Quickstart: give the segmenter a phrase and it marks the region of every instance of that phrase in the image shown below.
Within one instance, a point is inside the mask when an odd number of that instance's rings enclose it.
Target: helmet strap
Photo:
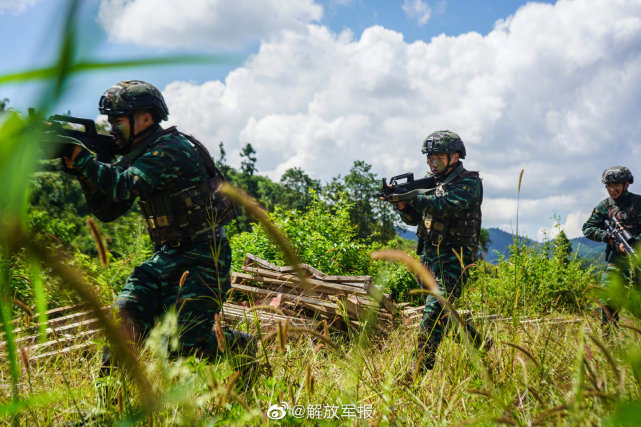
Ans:
[[[150,133],[159,127],[160,126],[156,123],[154,123],[138,133],[132,136],[132,137],[134,140],[146,135]]]
[[[133,142],[135,138],[134,133],[133,135],[135,122],[134,119],[134,115],[133,113],[128,116],[129,122],[130,127],[128,140],[126,141],[128,149],[132,147],[133,146]]]
[[[127,143],[130,148],[136,139],[151,133],[153,131],[160,125],[154,122],[149,126],[139,132],[134,134],[134,124],[135,126],[134,113],[129,116],[130,129],[130,133],[129,140]]]

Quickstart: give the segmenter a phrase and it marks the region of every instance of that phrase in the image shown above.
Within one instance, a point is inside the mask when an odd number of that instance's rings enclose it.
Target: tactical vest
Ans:
[[[632,236],[637,236],[641,231],[641,225],[637,221],[638,215],[641,208],[641,196],[633,193],[628,193],[629,200],[626,201],[625,206],[622,207],[615,204],[615,201],[611,198],[607,198],[608,207],[607,216],[609,219],[616,218],[624,228],[628,230]],[[606,250],[606,260],[608,257],[608,251],[618,255],[619,251],[614,251],[608,243]]]
[[[230,200],[220,190],[221,185],[225,180],[223,175],[216,166],[204,145],[192,136],[179,132],[174,126],[165,130],[156,137],[154,141],[163,135],[170,134],[183,136],[188,140],[203,159],[210,177],[208,180],[173,193],[157,192],[142,196],[138,202],[152,242],[158,247],[164,244],[175,246],[211,237],[214,227],[215,237],[224,237],[224,225],[231,221],[235,216],[235,210]]]
[[[465,210],[456,212],[445,217],[434,217],[427,212],[423,212],[422,219],[417,228],[417,236],[426,243],[434,246],[443,245],[470,246],[476,247],[479,241],[482,217],[481,210],[481,205],[483,198],[483,189],[478,172],[465,170],[461,164],[456,170],[441,183],[438,184],[434,194],[438,197],[446,196],[450,188],[456,186],[461,179],[466,178],[473,177],[479,180],[480,186],[480,197],[478,203],[474,203],[471,207]]]

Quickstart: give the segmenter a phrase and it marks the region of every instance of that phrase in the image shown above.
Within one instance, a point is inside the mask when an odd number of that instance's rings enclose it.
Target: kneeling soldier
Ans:
[[[227,199],[216,191],[223,178],[204,146],[194,138],[180,132],[174,127],[163,129],[158,123],[167,119],[168,110],[160,91],[151,84],[136,80],[119,82],[106,91],[100,100],[99,111],[108,116],[113,135],[122,157],[113,164],[99,162],[92,153],[79,147],[75,148],[71,158],[65,158],[66,168],[77,176],[91,212],[103,222],[113,221],[129,210],[137,198],[156,252],[152,258],[137,266],[127,280],[115,303],[117,314],[131,339],[138,343],[148,334],[156,319],[171,308],[177,312],[181,344],[180,354],[196,353],[206,357],[215,357],[220,353],[213,327],[215,314],[219,312],[230,286],[231,249],[223,226],[234,214]],[[241,349],[253,357],[256,341],[251,335],[227,330],[229,347]],[[109,352],[105,351],[103,368],[109,368]],[[183,273],[187,278],[181,283]]]

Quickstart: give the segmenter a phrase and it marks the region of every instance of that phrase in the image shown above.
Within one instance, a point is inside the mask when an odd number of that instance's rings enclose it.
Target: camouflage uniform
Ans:
[[[611,276],[617,274],[623,274],[624,278],[629,279],[633,271],[630,269],[627,257],[613,246],[609,244],[611,237],[605,230],[605,219],[617,218],[633,237],[631,244],[641,241],[641,196],[625,190],[616,200],[609,197],[601,201],[593,210],[590,217],[583,225],[583,232],[586,237],[592,240],[607,243],[605,255],[608,265],[602,279],[602,285],[606,286]],[[602,323],[608,323],[611,319],[616,323],[618,319],[618,310],[607,301],[603,301],[605,307],[609,313],[602,311]],[[603,182],[607,184],[605,174],[614,168],[610,168],[604,172]]]
[[[185,226],[177,231],[162,222],[172,217],[171,222],[179,222],[179,214],[173,205],[179,196],[192,203],[188,196],[199,196],[193,192],[211,180],[211,165],[191,139],[172,128],[164,130],[155,122],[149,129],[147,136],[113,164],[99,162],[90,152],[83,149],[72,162],[91,211],[101,221],[110,222],[129,210],[135,200],[139,200],[156,251],[151,259],[136,267],[124,286],[115,303],[124,320],[133,322],[143,336],[147,334],[157,318],[173,307],[178,314],[183,354],[198,350],[203,356],[215,356],[218,352],[217,340],[212,330],[215,315],[220,309],[230,287],[231,250],[223,226],[212,226],[211,219],[206,219],[203,212],[184,211],[185,216],[200,215],[200,224],[189,218],[183,218]],[[140,88],[144,81],[120,82],[114,87],[121,91],[128,87]],[[155,211],[154,216],[145,215],[151,205]],[[185,282],[180,286],[181,276],[188,271]],[[100,101],[103,114],[103,99],[110,95],[109,90]],[[125,114],[107,109],[106,113]],[[157,213],[166,208],[164,217]]]
[[[218,312],[226,293],[230,288],[229,276],[231,261],[231,251],[222,226],[218,228],[211,235],[187,244],[176,246],[165,244],[158,248],[152,258],[135,268],[117,299],[115,306],[129,315],[144,332],[148,332],[156,318],[173,306],[179,311],[179,324],[184,331],[183,344],[188,350],[205,342],[205,348],[211,352],[216,352],[215,338],[211,334],[214,316]],[[81,152],[74,161],[74,168],[84,176],[81,180],[89,207],[96,217],[104,222],[114,220],[129,209],[137,197],[151,195],[158,191],[173,193],[207,180],[209,176],[201,158],[185,138],[176,134],[167,134],[157,137],[162,131],[159,127],[133,151],[114,164],[100,163],[88,152]],[[184,285],[179,287],[180,278],[185,271],[189,272]]]
[[[402,220],[410,225],[418,225],[417,232],[419,239],[418,251],[421,257],[421,262],[432,271],[443,294],[450,302],[454,302],[460,295],[468,274],[464,267],[476,261],[481,221],[481,205],[483,197],[482,183],[477,172],[464,170],[462,163],[458,161],[448,175],[436,177],[436,190],[433,194],[421,195],[409,201],[400,212]],[[437,348],[442,340],[448,319],[441,303],[432,296],[428,296],[420,325],[419,346],[424,352],[423,367],[431,369],[434,365]],[[470,324],[466,327],[474,344],[480,347],[482,338]],[[460,256],[460,261],[455,252]]]

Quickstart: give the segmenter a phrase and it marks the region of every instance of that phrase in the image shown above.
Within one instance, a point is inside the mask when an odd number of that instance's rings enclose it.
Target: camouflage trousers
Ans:
[[[154,253],[153,257],[135,268],[127,280],[115,303],[121,318],[133,322],[144,339],[158,318],[173,307],[178,316],[181,346],[180,354],[187,354],[196,351],[207,356],[212,356],[218,354],[218,346],[213,327],[215,320],[215,314],[219,312],[230,286],[231,249],[227,239],[223,237],[218,239],[199,241],[175,247],[165,245]]]
[[[607,290],[610,286],[611,281],[618,279],[622,280],[626,283],[631,284],[639,288],[641,287],[641,276],[634,266],[628,263],[628,259],[621,257],[608,264],[601,280],[601,286]],[[619,313],[620,309],[606,294],[601,300],[601,320],[603,325],[612,324],[616,325],[619,320]]]
[[[420,261],[428,267],[435,277],[443,295],[452,303],[461,296],[463,286],[468,276],[461,263],[450,247],[441,247],[438,253],[434,247],[424,251]],[[436,353],[449,322],[449,313],[435,297],[429,294],[426,298],[426,303],[420,325],[420,330],[418,340],[419,351],[423,351],[423,365],[430,370],[434,366]],[[466,328],[471,340],[477,347],[481,345],[481,336],[472,325],[467,324]],[[463,263],[467,265],[475,260],[472,256],[474,251],[463,249]]]

